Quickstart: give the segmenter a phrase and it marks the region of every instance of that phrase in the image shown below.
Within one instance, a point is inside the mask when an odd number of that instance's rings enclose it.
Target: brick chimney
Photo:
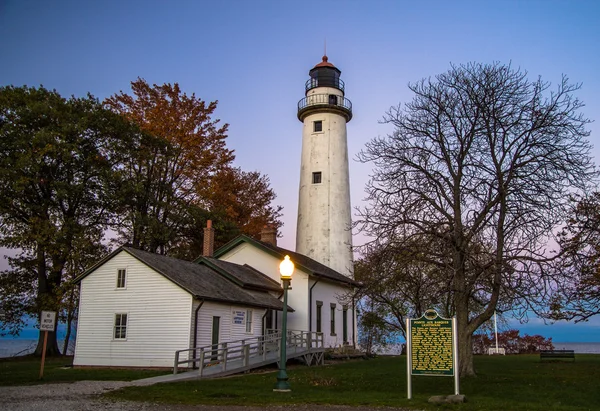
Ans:
[[[266,224],[260,233],[260,241],[270,244],[274,246],[277,246],[277,230],[274,225],[270,224]]]
[[[207,225],[204,229],[203,248],[203,256],[208,257],[212,257],[214,252],[214,229],[212,226],[212,221],[207,219]]]

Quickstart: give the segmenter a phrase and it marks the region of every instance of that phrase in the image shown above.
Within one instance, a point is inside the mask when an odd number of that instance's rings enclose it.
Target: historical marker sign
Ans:
[[[456,320],[443,318],[434,310],[427,310],[421,318],[415,319],[407,319],[407,377],[408,399],[412,399],[412,375],[449,376],[455,376],[455,395],[459,395],[459,384],[457,368],[458,361],[457,346]]]
[[[412,344],[411,357],[411,373],[414,375],[443,375],[450,376],[454,375],[453,356],[453,339],[452,320],[440,317],[436,311],[428,310],[422,318],[411,320],[411,340]]]

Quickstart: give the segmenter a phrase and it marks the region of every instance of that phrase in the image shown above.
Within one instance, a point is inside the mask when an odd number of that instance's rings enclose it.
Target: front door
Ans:
[[[218,348],[219,341],[220,323],[220,317],[216,316],[213,316],[212,327],[212,338],[211,343],[213,347],[212,346],[213,349],[211,359],[212,361],[216,361],[218,358],[218,351],[215,350]]]

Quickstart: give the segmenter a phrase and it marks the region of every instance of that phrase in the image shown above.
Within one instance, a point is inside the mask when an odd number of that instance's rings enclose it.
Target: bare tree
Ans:
[[[440,258],[435,261],[431,258],[435,253],[436,247],[415,237],[400,248],[392,244],[380,247],[376,244],[371,244],[365,248],[363,255],[355,264],[354,278],[363,285],[356,290],[354,298],[363,302],[361,312],[360,322],[366,322],[365,328],[371,329],[378,328],[382,339],[387,340],[390,338],[385,334],[406,336],[406,318],[419,318],[427,309],[434,308],[444,316],[448,316],[452,311],[452,301],[447,291],[449,287],[447,276],[439,274],[439,270],[447,270],[448,258]]]
[[[443,244],[450,259],[449,270],[439,270],[442,280],[448,283],[454,312],[457,318],[461,375],[474,375],[471,335],[491,316],[500,302],[507,303],[515,310],[538,309],[549,295],[547,287],[552,284],[544,265],[553,257],[548,255],[547,246],[558,224],[565,221],[569,193],[586,189],[596,176],[591,157],[586,126],[590,121],[579,112],[583,105],[573,94],[581,85],[571,85],[565,76],[555,89],[541,79],[529,80],[526,72],[498,63],[488,65],[473,63],[452,67],[448,72],[408,85],[415,97],[407,105],[392,108],[383,119],[396,127],[392,135],[373,139],[359,155],[359,161],[374,163],[374,170],[366,189],[370,205],[360,210],[362,229],[382,245],[408,248],[416,236]]]

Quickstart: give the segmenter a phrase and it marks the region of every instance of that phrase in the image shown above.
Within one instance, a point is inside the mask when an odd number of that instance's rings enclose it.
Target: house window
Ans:
[[[118,269],[117,282],[117,288],[126,288],[126,269]]]
[[[322,173],[320,172],[313,172],[312,175],[312,183],[315,184],[320,184],[322,181]]]
[[[322,121],[320,120],[318,121],[314,121],[313,124],[313,132],[322,132]]]
[[[336,335],[335,330],[335,318],[336,304],[332,303],[330,305],[330,333],[333,337],[334,336]]]
[[[121,313],[119,314],[115,314],[114,337],[114,339],[126,339],[127,323],[127,314]]]
[[[317,301],[316,304],[316,332],[322,332],[322,305],[323,305],[322,301]]]
[[[253,311],[251,310],[246,310],[246,333],[251,333],[253,332],[252,325],[252,315]]]

